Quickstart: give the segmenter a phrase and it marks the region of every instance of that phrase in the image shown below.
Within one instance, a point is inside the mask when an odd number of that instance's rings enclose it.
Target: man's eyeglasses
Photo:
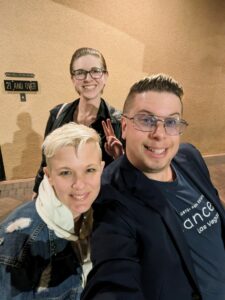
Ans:
[[[156,130],[158,122],[162,122],[166,133],[171,136],[181,135],[184,131],[188,124],[185,120],[177,118],[172,117],[160,118],[156,116],[152,115],[141,114],[137,114],[132,117],[129,117],[125,115],[122,116],[132,121],[133,123],[134,128],[140,131],[149,132],[153,132]]]
[[[89,71],[82,69],[74,70],[72,71],[72,75],[78,80],[83,80],[87,78],[87,74],[89,73],[92,78],[95,79],[99,79],[104,75],[102,74],[107,72],[107,71],[100,68],[93,68]]]

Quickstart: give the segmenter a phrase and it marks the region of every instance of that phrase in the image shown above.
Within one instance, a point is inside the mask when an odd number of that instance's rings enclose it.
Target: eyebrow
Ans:
[[[85,166],[88,167],[94,167],[95,165],[95,167],[100,165],[97,163],[92,163]]]
[[[66,166],[62,166],[58,168],[56,168],[57,171],[64,170],[72,170],[72,168]],[[91,163],[87,165],[84,165],[84,168],[92,167],[96,166],[95,167],[99,165],[98,163]]]
[[[57,172],[58,171],[63,169],[64,170],[71,170],[71,168],[65,166],[61,166],[63,167],[56,168]]]
[[[78,69],[74,69],[73,72],[78,71],[89,71],[85,69],[80,68]],[[94,69],[102,69],[102,67],[101,67],[93,66],[95,67],[91,67],[89,70],[90,71]]]
[[[150,111],[146,110],[141,110],[136,113],[134,114],[145,114],[158,116],[156,114]],[[179,116],[182,114],[178,112],[175,112],[168,115],[169,116],[173,116],[178,115]]]

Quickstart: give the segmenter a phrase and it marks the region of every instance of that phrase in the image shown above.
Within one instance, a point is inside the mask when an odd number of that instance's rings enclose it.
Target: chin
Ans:
[[[77,214],[78,216],[78,214],[82,214],[89,210],[91,208],[89,207],[85,207],[87,206],[83,207],[85,206],[79,208],[75,210],[74,210],[73,214]]]

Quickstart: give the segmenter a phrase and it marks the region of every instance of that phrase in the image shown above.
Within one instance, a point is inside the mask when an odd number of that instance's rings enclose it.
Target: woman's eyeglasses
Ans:
[[[99,79],[104,75],[102,74],[107,72],[107,71],[100,68],[93,68],[89,71],[82,69],[74,70],[72,71],[72,75],[78,80],[85,80],[87,78],[87,74],[91,74],[89,75],[94,79]]]

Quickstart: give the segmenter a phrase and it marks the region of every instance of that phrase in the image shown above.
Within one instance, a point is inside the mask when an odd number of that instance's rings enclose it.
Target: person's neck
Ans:
[[[172,168],[171,167],[170,165],[169,168],[163,172],[146,172],[146,173],[144,172],[145,175],[150,179],[163,182],[172,182],[176,179],[176,175]]]
[[[90,126],[96,119],[100,104],[100,99],[87,100],[82,98],[80,98],[79,105],[78,105],[76,110],[74,113],[74,121],[80,124],[85,124],[83,125]]]

